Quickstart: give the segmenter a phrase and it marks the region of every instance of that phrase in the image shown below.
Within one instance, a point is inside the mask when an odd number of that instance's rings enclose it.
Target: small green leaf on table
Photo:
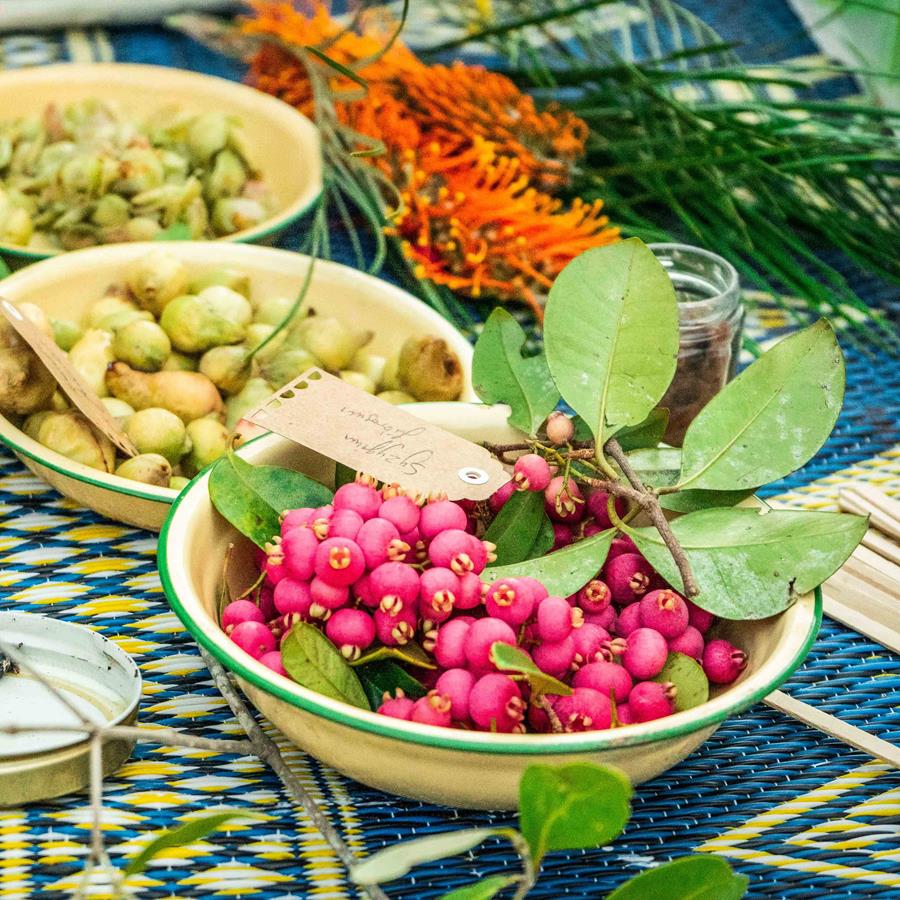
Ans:
[[[606,844],[621,833],[629,819],[632,788],[626,776],[615,768],[587,763],[574,763],[559,767],[540,765],[529,766],[523,774],[520,784],[520,829],[530,847],[532,858],[537,866],[548,851],[593,848]]]
[[[832,328],[825,319],[780,341],[713,397],[692,422],[684,438],[679,486],[711,490],[735,490],[754,488],[783,477],[801,467],[819,450],[833,429],[841,408],[845,384],[844,359]]]
[[[530,657],[517,647],[500,642],[496,642],[492,645],[490,653],[491,659],[499,670],[524,675],[527,679],[533,693],[538,694],[549,694],[561,696],[567,696],[572,694],[572,688],[561,681],[545,673],[537,667]]]
[[[515,491],[508,499],[485,532],[484,539],[495,544],[497,560],[491,566],[502,566],[520,562],[528,558],[532,548],[539,536],[546,518],[543,492],[527,491]]]
[[[694,600],[700,607],[726,619],[759,619],[781,612],[799,596],[810,591],[828,579],[847,560],[867,529],[867,520],[863,517],[837,513],[796,510],[774,510],[765,512],[754,509],[733,508],[701,510],[675,519],[671,524],[673,533],[686,554],[701,592]],[[641,552],[664,579],[678,590],[682,589],[681,576],[669,551],[654,528],[627,529]]]
[[[214,507],[231,525],[261,548],[280,532],[279,513],[252,489],[239,475],[235,469],[230,458],[226,455],[218,460],[213,466],[209,474],[208,488],[210,499]]]
[[[183,222],[176,222],[156,234],[153,239],[157,241],[183,241],[192,239],[192,232],[190,226]]]
[[[494,875],[480,881],[454,890],[441,896],[438,900],[492,900],[499,892],[520,880],[518,876],[508,876]]]
[[[401,877],[409,872],[414,866],[467,852],[488,838],[499,834],[496,829],[475,828],[443,833],[406,841],[386,848],[373,854],[350,869],[350,879],[354,884],[368,885],[384,883]]]
[[[354,669],[368,698],[370,707],[375,711],[381,705],[385,693],[393,697],[399,687],[405,696],[416,699],[427,694],[424,686],[395,662],[386,659],[369,662]]]
[[[662,671],[652,680],[661,683],[671,682],[676,688],[675,707],[676,712],[685,711],[706,702],[709,696],[709,682],[700,664],[694,659],[684,654],[677,652],[672,652],[668,656]]]
[[[357,675],[337,649],[322,632],[309,623],[298,622],[282,642],[281,648],[283,665],[291,678],[302,686],[325,696],[364,709],[370,708],[365,692]]]
[[[473,390],[484,403],[504,403],[510,406],[509,424],[530,435],[534,435],[559,402],[560,396],[551,376],[543,353],[529,357],[523,356],[522,350],[526,340],[525,332],[508,311],[498,308],[491,313],[476,344],[472,365]]]
[[[299,472],[282,467],[263,465],[252,465],[243,460],[239,455],[229,451],[229,456],[236,472],[251,489],[271,506],[279,512],[302,507],[319,507],[330,503],[333,497],[333,492],[322,484]]]
[[[616,529],[609,529],[574,544],[541,557],[506,566],[494,566],[486,568],[481,575],[483,581],[491,583],[504,578],[521,577],[532,577],[542,582],[551,595],[566,597],[580,589],[599,572],[605,561]]]
[[[408,664],[427,669],[435,669],[436,666],[420,645],[413,641],[411,641],[404,645],[394,646],[379,646],[362,655],[350,664],[355,667],[365,665],[372,662],[389,659],[396,659]]]
[[[715,856],[698,854],[684,857],[645,871],[621,885],[607,896],[606,900],[677,900],[739,900],[745,895],[748,885],[748,877],[733,872],[730,866],[725,860]]]
[[[662,408],[654,408],[644,421],[636,425],[623,428],[616,435],[617,441],[625,452],[643,448],[655,448],[663,440],[669,419],[669,410]]]
[[[548,366],[563,398],[589,425],[600,444],[626,426],[635,426],[643,422],[660,401],[674,375],[679,347],[678,311],[674,288],[668,275],[651,250],[635,237],[620,242],[588,250],[569,263],[556,279],[549,292],[544,325],[544,337]]]

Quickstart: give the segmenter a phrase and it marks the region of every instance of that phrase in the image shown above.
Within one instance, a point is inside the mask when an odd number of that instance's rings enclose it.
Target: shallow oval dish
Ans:
[[[369,347],[375,353],[391,355],[409,336],[431,334],[443,338],[460,359],[464,373],[463,400],[475,400],[471,384],[472,346],[447,320],[407,292],[383,280],[340,264],[317,260],[305,304],[353,323],[356,328],[374,330],[375,336]],[[29,469],[66,496],[110,518],[158,532],[177,494],[175,490],[147,485],[90,468],[53,451],[25,435],[14,423],[0,415],[0,440],[12,449]],[[110,284],[122,281],[129,263],[162,245],[152,242],[116,244],[70,252],[21,270],[0,282],[0,295],[14,303],[29,302],[41,307],[48,315],[79,320],[87,306],[102,295]],[[225,266],[240,268],[251,278],[253,296],[293,296],[300,291],[310,258],[291,251],[248,245],[228,245],[217,242],[170,242],[164,246],[197,273]],[[421,404],[409,404],[411,412]]]
[[[217,625],[215,613],[227,545],[236,543],[228,569],[248,584],[255,549],[216,513],[208,498],[207,475],[200,476],[178,499],[160,537],[158,560],[167,600],[195,639],[235,675],[248,698],[285,735],[309,754],[364,784],[399,795],[447,805],[475,808],[515,809],[520,777],[528,764],[585,761],[619,766],[635,784],[653,778],[685,758],[706,740],[728,716],[749,707],[779,686],[804,659],[818,630],[822,612],[820,593],[806,595],[780,615],[752,622],[724,624],[720,630],[748,652],[750,663],[740,679],[727,689],[715,688],[707,704],[659,720],[612,730],[559,735],[502,735],[442,728],[388,718],[324,697],[272,672],[233,644]],[[516,436],[506,423],[508,408],[436,403],[418,405],[418,416],[467,438],[506,442]],[[250,463],[294,467],[324,480],[333,473],[333,463],[276,435],[266,435],[247,444],[239,453]]]
[[[241,136],[251,162],[257,168],[272,197],[273,213],[257,225],[219,239],[226,242],[270,242],[310,208],[322,192],[322,161],[318,131],[309,119],[282,101],[242,84],[213,76],[160,66],[119,63],[65,64],[0,72],[0,116],[4,119],[40,115],[49,102],[62,106],[81,100],[95,98],[111,102],[124,111],[143,119],[162,106],[175,105],[191,113],[228,111],[241,121]],[[0,243],[0,254],[14,268],[67,252],[34,251],[25,247]]]

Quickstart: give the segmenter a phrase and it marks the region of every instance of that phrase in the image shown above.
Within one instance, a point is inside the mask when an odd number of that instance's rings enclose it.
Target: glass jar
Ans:
[[[664,440],[674,446],[681,446],[687,428],[700,411],[735,375],[740,350],[744,315],[737,272],[729,262],[716,254],[700,248],[681,244],[650,244],[650,248],[666,269],[674,285],[679,306],[680,344],[675,376],[659,405],[669,410],[669,421]]]

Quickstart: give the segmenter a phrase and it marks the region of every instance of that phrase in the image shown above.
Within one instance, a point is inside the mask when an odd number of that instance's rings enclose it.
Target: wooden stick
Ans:
[[[869,516],[871,525],[895,540],[900,540],[900,503],[870,485],[856,484],[839,490],[838,503],[843,510]]]
[[[869,529],[862,539],[862,544],[884,558],[900,566],[900,544],[899,544],[882,533],[872,529]]]

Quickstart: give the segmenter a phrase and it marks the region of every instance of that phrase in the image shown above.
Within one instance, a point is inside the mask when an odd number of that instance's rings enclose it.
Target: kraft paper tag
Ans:
[[[500,462],[484,448],[423,421],[408,412],[375,397],[317,368],[313,368],[280,389],[258,409],[245,414],[245,418],[356,470],[425,495],[442,491],[452,499],[484,500],[511,478]]]
[[[66,354],[46,335],[11,303],[4,299],[0,299],[0,311],[41,360],[57,381],[59,386],[83,415],[107,437],[128,457],[138,455],[138,450],[123,432],[116,421],[70,363]]]

